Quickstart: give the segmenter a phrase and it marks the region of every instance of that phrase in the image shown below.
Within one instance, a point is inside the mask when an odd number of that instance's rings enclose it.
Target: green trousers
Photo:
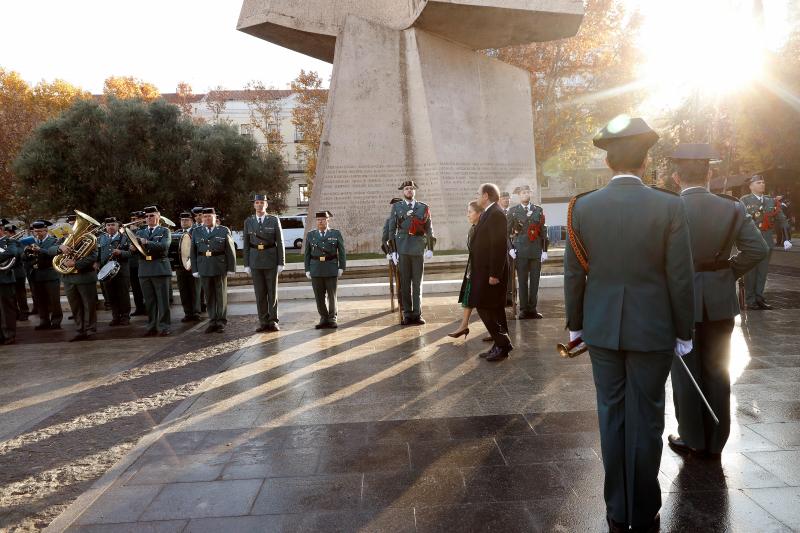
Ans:
[[[148,317],[147,328],[148,331],[169,331],[171,327],[171,320],[169,302],[169,292],[171,280],[171,276],[150,276],[139,278],[145,305]]]
[[[27,317],[29,313],[29,309],[27,301],[27,296],[25,284],[26,277],[17,277],[15,285],[15,295],[17,303],[17,310],[20,317]]]
[[[729,437],[731,420],[730,411],[730,399],[731,389],[729,368],[731,336],[734,326],[734,318],[720,321],[708,321],[695,324],[695,330],[693,351],[683,358],[719,420],[719,425],[715,424],[679,361],[673,360],[671,375],[676,416],[679,424],[678,431],[681,438],[692,448],[706,450],[712,453],[721,453]]]
[[[399,257],[400,286],[399,290],[400,292],[404,318],[413,319],[418,319],[421,315],[421,291],[423,279],[424,265],[423,255],[415,255],[401,254]]]
[[[78,334],[93,335],[97,329],[96,320],[97,322],[96,310],[98,299],[96,280],[89,283],[73,283],[69,281],[69,277],[65,275],[63,282],[65,295],[69,303]]]
[[[515,261],[517,274],[519,306],[519,311],[523,313],[532,313],[537,311],[538,299],[538,291],[540,280],[541,266],[541,262],[540,258],[526,258],[518,257]]]
[[[130,295],[130,273],[122,268],[117,275],[102,284],[105,288],[105,295],[110,304],[112,313],[112,318],[116,321],[124,323],[128,323],[131,310]]]
[[[337,294],[338,278],[333,275],[328,277],[312,277],[311,281],[316,303],[317,309],[321,319],[321,323],[336,323],[338,314],[337,307]]]
[[[227,278],[225,274],[220,276],[201,276],[200,278],[206,298],[207,306],[207,312],[210,325],[224,326],[227,322]]]
[[[769,266],[775,235],[774,231],[772,230],[766,232],[762,231],[761,234],[769,248],[769,252],[765,258],[754,268],[745,274],[744,278],[745,294],[745,299],[748,306],[754,305],[760,302],[764,302],[764,292],[766,284]]]
[[[0,340],[8,340],[15,339],[16,333],[17,310],[16,291],[16,283],[7,283],[5,284],[0,284],[0,331],[2,334]]]
[[[192,272],[179,267],[176,271],[176,279],[184,315],[188,317],[194,317],[200,315],[200,298],[199,298],[201,282],[192,276]]]
[[[276,269],[263,269],[253,268],[251,271],[256,299],[259,322],[261,326],[265,326],[271,323],[279,322],[278,313],[277,278],[278,274]]]
[[[644,527],[651,523],[661,507],[661,495],[658,479],[662,450],[662,436],[664,429],[665,385],[672,362],[673,352],[640,352],[618,351],[590,346],[589,350],[596,389],[602,456],[605,474],[604,495],[608,514],[613,520],[635,527]]]
[[[63,312],[61,308],[59,289],[61,281],[57,280],[39,281],[32,283],[32,290],[40,321],[40,325],[60,326],[63,318]]]

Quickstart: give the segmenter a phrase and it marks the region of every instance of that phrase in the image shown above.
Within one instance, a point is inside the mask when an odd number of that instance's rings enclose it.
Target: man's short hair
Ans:
[[[639,142],[631,142],[619,141],[608,147],[607,154],[607,162],[609,167],[615,171],[630,171],[639,169],[643,167],[647,157],[649,148]]]
[[[708,176],[709,165],[710,165],[708,160],[690,160],[678,160],[674,161],[675,167],[682,182],[697,183],[705,183]]]
[[[480,188],[481,194],[487,194],[490,201],[493,202],[497,202],[500,196],[500,192],[498,186],[492,183],[483,183]]]

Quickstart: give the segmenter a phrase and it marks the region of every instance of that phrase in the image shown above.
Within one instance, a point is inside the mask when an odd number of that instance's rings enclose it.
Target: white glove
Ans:
[[[582,338],[582,330],[577,330],[579,331],[570,331],[569,334],[570,338],[570,342],[572,342],[579,338]]]
[[[784,250],[787,251],[793,247],[793,245],[791,241],[787,240],[783,242]]]
[[[431,250],[426,250],[424,254],[424,259],[431,259],[433,256],[433,251]]]
[[[344,269],[338,269],[338,276],[336,277],[341,277],[344,271],[342,270]]]
[[[682,340],[678,338],[676,341],[675,349],[674,350],[676,356],[683,357],[691,352],[693,348],[693,344],[692,340]]]
[[[198,272],[195,272],[191,275],[195,278],[199,278],[200,276]]]
[[[227,273],[227,277],[233,277],[235,273],[233,272],[228,271]]]
[[[244,268],[244,272],[248,275],[252,274],[251,273],[251,270],[249,266]]]
[[[513,248],[508,251],[509,256],[513,259],[516,259],[517,257],[517,253],[516,249]]]
[[[305,272],[305,276],[309,279],[311,279],[311,275],[309,271]]]
[[[393,254],[390,253],[386,255],[386,259],[388,260],[392,260],[393,262]]]
[[[547,261],[548,257],[548,256],[547,252],[543,251],[541,255],[541,262],[543,262]]]
[[[281,274],[285,267],[283,266],[285,265],[278,265],[277,268],[277,273],[280,274]]]
[[[399,263],[399,256],[397,252],[395,252],[391,254],[391,259],[395,265],[398,265]]]

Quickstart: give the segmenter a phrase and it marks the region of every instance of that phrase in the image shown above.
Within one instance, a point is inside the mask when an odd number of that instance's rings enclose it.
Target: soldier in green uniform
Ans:
[[[421,315],[421,291],[424,269],[424,259],[432,258],[435,243],[429,207],[415,199],[417,187],[414,181],[406,181],[397,189],[403,192],[403,199],[392,206],[389,217],[390,238],[394,238],[397,246],[398,264],[401,280],[399,287],[403,309],[402,325],[426,324]]]
[[[525,185],[519,188],[520,203],[509,210],[508,217],[508,232],[513,245],[510,254],[516,261],[519,303],[519,319],[541,319],[542,315],[537,311],[538,299],[538,291],[542,264],[547,258],[547,227],[545,223],[545,217],[542,207],[531,203],[531,186]]]
[[[719,456],[730,434],[730,346],[735,317],[740,313],[735,281],[752,269],[769,254],[768,247],[743,205],[735,197],[711,194],[708,189],[709,162],[718,158],[709,144],[682,144],[677,147],[671,157],[676,167],[673,177],[681,189],[681,195],[687,214],[694,265],[694,350],[683,358],[720,421],[717,426],[706,409],[679,361],[674,361],[671,372],[676,416],[678,420],[678,435],[669,435],[670,444],[676,451]],[[731,257],[731,249],[734,244],[739,253]]]
[[[16,295],[16,280],[14,267],[3,270],[0,270],[0,342],[4,345],[14,344],[16,335],[17,308]],[[13,240],[9,239],[5,233],[0,236],[0,262],[4,262],[12,260],[18,261],[18,244]]]
[[[765,194],[766,185],[762,176],[754,175],[749,180],[750,194],[743,196],[741,200],[770,249],[770,253],[753,269],[744,276],[745,294],[747,308],[753,310],[767,310],[773,308],[764,300],[764,290],[766,284],[771,253],[772,244],[775,240],[775,227],[781,227],[786,235],[790,235],[789,225],[786,216],[782,213],[779,200]],[[786,240],[783,245],[785,250],[789,250],[792,246],[791,241]]]
[[[317,307],[320,317],[320,322],[316,325],[316,329],[333,328],[338,328],[337,317],[337,284],[346,267],[346,255],[343,237],[339,231],[329,228],[329,218],[333,215],[328,211],[316,212],[316,219],[317,229],[308,232],[305,243],[304,261],[306,277],[311,280]]]
[[[693,269],[688,228],[683,203],[678,195],[645,186],[640,178],[644,173],[648,151],[659,137],[642,119],[622,116],[611,121],[593,140],[596,147],[607,151],[606,163],[616,174],[605,188],[572,199],[568,219],[570,243],[565,252],[565,303],[570,340],[588,345],[596,389],[602,456],[605,471],[604,494],[610,531],[658,531],[661,496],[658,477],[663,445],[665,386],[674,355],[683,356],[691,350],[694,319]]]
[[[206,312],[206,301],[204,292],[202,288],[202,285],[199,279],[193,277],[192,279],[194,283],[196,300],[199,304],[200,313]],[[202,226],[202,220],[203,206],[196,206],[191,209],[191,211],[194,222],[191,229]]]
[[[279,218],[266,213],[267,203],[266,194],[255,194],[253,201],[255,213],[244,221],[243,242],[243,251],[245,270],[252,278],[256,297],[259,322],[256,332],[269,331],[278,331],[278,311],[277,280],[285,265],[285,253],[282,230]]]
[[[65,295],[69,303],[76,329],[76,334],[69,342],[88,340],[97,332],[96,321],[96,309],[98,300],[97,287],[97,272],[94,265],[98,260],[98,251],[96,245],[93,250],[83,257],[76,260],[66,259],[63,264],[68,267],[72,267],[72,271],[66,274],[62,274],[62,280]],[[50,254],[66,254],[73,251],[70,247],[63,243],[51,247]]]
[[[60,300],[60,276],[53,266],[52,260],[57,251],[58,239],[48,233],[48,228],[51,224],[47,221],[39,220],[33,223],[31,227],[36,241],[25,250],[24,255],[26,266],[30,274],[31,289],[34,295],[40,321],[34,330],[60,329],[63,316]],[[52,254],[51,250],[56,250]]]
[[[114,217],[109,217],[104,220],[106,231],[100,237],[98,242],[100,268],[104,267],[110,261],[116,261],[120,265],[119,270],[115,276],[102,282],[105,288],[105,293],[111,306],[112,319],[108,326],[123,326],[129,324],[131,308],[130,301],[130,270],[129,265],[132,254],[129,249],[130,244],[126,235],[119,231],[119,221]]]
[[[193,218],[191,212],[181,212],[180,217],[181,229],[172,233],[171,253],[170,251],[172,264],[176,274],[176,278],[184,314],[181,322],[195,322],[200,321],[200,306],[199,291],[200,280],[192,276],[192,271],[185,268],[181,261],[180,252],[180,243],[184,235],[191,235],[194,227]]]
[[[131,288],[133,294],[134,306],[134,311],[129,315],[132,317],[146,314],[146,309],[143,294],[139,277],[139,266],[141,258],[140,254],[136,253],[132,253],[129,259],[129,276]],[[129,227],[135,235],[144,223],[145,213],[142,211],[135,211],[130,213],[130,222],[140,222]]]
[[[193,276],[200,279],[207,298],[207,307],[209,320],[205,333],[223,332],[227,321],[227,276],[232,275],[236,269],[236,260],[230,229],[224,226],[217,225],[215,209],[207,206],[203,211],[203,226],[193,229],[192,234],[191,259]]]
[[[147,329],[144,336],[167,336],[171,334],[171,318],[169,304],[169,292],[171,280],[171,270],[168,255],[171,238],[171,233],[169,229],[160,225],[160,213],[157,206],[151,206],[144,209],[146,217],[146,226],[140,229],[136,234],[137,239],[145,254],[140,260],[138,275],[143,294],[148,317]]]
[[[17,226],[7,222],[3,227],[6,237],[17,244],[16,249],[17,255],[13,266],[13,270],[15,278],[15,297],[17,313],[17,321],[28,321],[29,310],[25,285],[26,273],[23,261],[23,253],[24,247],[14,238],[17,234],[18,230]]]

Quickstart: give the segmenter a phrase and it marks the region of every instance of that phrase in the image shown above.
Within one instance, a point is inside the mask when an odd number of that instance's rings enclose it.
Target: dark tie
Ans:
[[[149,237],[147,238],[152,239],[153,233],[153,228],[149,228]]]

